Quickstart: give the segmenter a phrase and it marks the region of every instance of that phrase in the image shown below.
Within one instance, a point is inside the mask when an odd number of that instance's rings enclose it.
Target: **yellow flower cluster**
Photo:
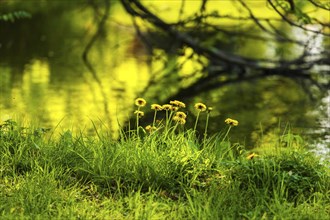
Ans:
[[[231,126],[238,126],[238,123],[240,123],[236,120],[229,118],[228,117],[225,121],[225,123]]]
[[[172,119],[172,120],[177,122],[180,124],[185,124],[187,116],[184,112],[178,110],[181,108],[185,108],[187,106],[183,102],[176,100],[173,101],[170,101],[170,104],[158,105],[160,104],[151,104],[151,109],[155,111],[154,120],[153,126],[147,126],[146,129],[147,131],[151,131],[156,129],[155,125],[156,119],[156,112],[159,111],[165,110],[166,111],[171,111],[175,113]],[[198,112],[197,119],[196,117],[195,130],[196,128],[197,123],[200,113],[206,111],[207,113],[207,122],[205,123],[209,123],[208,122],[209,113],[214,109],[212,107],[208,107],[204,104],[200,102],[196,103],[195,103],[194,107]],[[135,101],[135,105],[139,108],[133,113],[136,114],[138,118],[140,118],[144,116],[144,112],[139,110],[141,109],[140,108],[145,106],[147,103],[145,99],[141,98],[137,98]],[[231,126],[238,126],[239,122],[236,120],[229,118],[225,119],[225,123]],[[172,113],[171,114],[168,119],[170,120]]]
[[[174,116],[173,119],[173,121],[179,122],[178,123],[183,125],[184,124],[186,123],[186,119],[178,117],[179,116]]]
[[[157,127],[150,125],[149,125],[145,127],[145,130],[150,133],[158,129],[157,128]]]
[[[173,118],[173,120],[179,123],[180,124],[184,124],[186,123],[186,119],[187,115],[183,112],[179,111],[178,113],[177,111]]]
[[[184,108],[187,106],[182,102],[177,100],[173,100],[168,104],[161,105],[157,104],[151,104],[151,108],[154,112],[153,123],[145,127],[145,131],[151,133],[158,130],[162,130],[163,125],[166,133],[170,128],[174,124],[171,122],[175,122],[175,126],[173,128],[173,134],[177,128],[179,124],[182,125],[186,124],[187,115],[184,111],[179,111],[180,108]],[[206,117],[204,135],[204,142],[207,136],[207,132],[209,121],[210,113],[213,109],[212,107],[208,107],[203,103],[199,102],[195,103],[194,107],[197,111],[197,113],[194,128],[194,132],[197,132],[197,127],[200,116],[202,112],[206,112]],[[139,110],[147,104],[145,99],[141,98],[137,98],[135,101],[135,105],[139,107],[134,112],[136,115],[136,129],[137,127],[136,133],[139,137],[139,118],[144,117],[144,112]],[[225,121],[226,124],[230,125],[223,139],[224,141],[229,133],[229,132],[233,126],[238,126],[239,122],[236,120],[229,118],[228,117]],[[158,122],[157,117],[157,113],[162,110],[166,110],[166,117],[164,123]],[[253,153],[245,157],[248,159],[252,159],[257,155]]]
[[[170,101],[170,104],[176,107],[181,108],[185,108],[186,107],[185,103],[182,102],[177,100],[173,100],[175,101]]]
[[[140,108],[145,106],[147,102],[146,101],[145,99],[141,98],[137,98],[135,101],[135,105],[138,106],[138,110],[134,111],[134,114],[136,114],[138,118],[142,118],[144,116],[144,112],[139,110],[141,109]]]
[[[173,100],[175,101],[170,101],[170,104],[158,105],[160,104],[153,104],[151,105],[151,109],[155,110],[156,111],[162,111],[160,110],[171,111],[175,112],[177,111],[181,108],[185,108],[186,107],[185,103],[182,102],[177,100]]]

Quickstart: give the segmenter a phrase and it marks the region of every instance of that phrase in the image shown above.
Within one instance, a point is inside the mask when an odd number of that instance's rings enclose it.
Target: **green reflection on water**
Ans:
[[[93,47],[88,56],[101,80],[101,85],[98,84],[86,67],[81,58],[84,48],[94,33],[97,27],[93,19],[95,15],[91,7],[80,7],[73,5],[64,11],[61,5],[47,5],[55,10],[46,13],[33,15],[32,19],[20,21],[13,24],[4,24],[2,30],[11,31],[0,35],[3,51],[0,55],[1,92],[0,103],[1,120],[15,117],[33,121],[42,126],[54,128],[60,121],[60,130],[75,128],[89,132],[93,130],[91,120],[98,126],[105,125],[115,138],[120,125],[133,116],[134,100],[137,94],[147,86],[150,78],[149,66],[155,70],[162,69],[162,63],[158,60],[150,60],[145,49],[138,40],[129,18],[117,4],[112,7],[112,18],[108,22],[106,31]],[[185,100],[190,107],[188,107],[189,117],[187,121],[188,126],[192,127],[195,113],[192,106],[196,102],[202,102],[214,107],[208,130],[213,133],[222,131],[225,127],[223,122],[225,118],[230,117],[240,120],[240,125],[232,131],[234,141],[245,141],[249,144],[257,144],[262,135],[275,130],[289,122],[295,128],[306,128],[317,126],[317,118],[324,116],[308,114],[316,108],[298,85],[287,79],[272,78],[267,80],[261,80],[250,83],[243,83],[222,88]],[[165,100],[175,91],[192,83],[194,79],[179,80],[180,77],[189,76],[191,70],[201,68],[195,63],[185,62],[181,72],[172,74],[168,77],[152,85],[147,96],[149,103]],[[262,58],[265,54],[274,53],[269,45],[256,45],[251,42],[245,42],[245,47],[234,47],[229,49],[237,50],[246,55],[254,54]],[[175,71],[171,68],[182,61],[182,57],[172,55],[166,56],[159,52],[160,56],[167,60],[167,69],[160,73]],[[190,48],[186,48],[183,52],[188,57],[191,53]],[[208,63],[203,57],[199,57],[203,62]],[[104,104],[108,107],[108,112],[105,112]],[[203,132],[202,121],[199,128]],[[228,46],[233,43],[228,39]],[[215,42],[204,42],[211,45]],[[282,120],[283,124],[279,125]]]

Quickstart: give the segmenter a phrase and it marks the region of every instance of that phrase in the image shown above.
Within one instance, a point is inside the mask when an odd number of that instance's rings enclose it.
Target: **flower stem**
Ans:
[[[196,131],[197,125],[200,113],[200,111],[198,111],[198,114],[197,114],[195,123],[194,128],[195,133]]]
[[[136,129],[137,137],[139,137],[139,114],[136,114]],[[138,106],[138,110],[137,111],[141,110],[140,109],[140,106]]]
[[[224,141],[228,135],[230,131],[232,126],[229,126],[229,127],[222,141],[223,143]]]
[[[174,127],[173,126],[172,135],[176,134],[175,133],[176,128],[177,129],[179,123],[177,121]]]
[[[156,127],[155,126],[156,119],[157,111],[155,109],[154,115],[152,128]]]
[[[208,112],[207,115],[205,128],[204,135],[204,139],[203,142],[205,146],[205,142],[207,137],[207,131],[208,127],[209,119],[210,114]]]
[[[168,129],[169,119],[168,110],[166,110],[166,118],[165,127],[165,131],[166,133]]]

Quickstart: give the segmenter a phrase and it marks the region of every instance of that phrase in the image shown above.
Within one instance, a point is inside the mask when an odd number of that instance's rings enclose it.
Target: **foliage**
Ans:
[[[268,194],[272,198],[279,196],[284,197],[287,201],[294,202],[308,198],[316,192],[327,191],[330,189],[329,180],[329,176],[323,176],[326,172],[325,168],[317,162],[311,153],[295,151],[284,152],[279,156],[274,158],[274,156],[266,156],[252,161],[238,161],[233,167],[231,171],[234,179],[240,179],[240,188],[244,190],[248,189],[253,190],[255,194],[263,193]],[[324,185],[319,185],[321,179],[325,180]],[[278,193],[282,193],[285,195],[278,195]],[[281,192],[277,190],[281,188]]]
[[[196,131],[177,127],[178,123],[168,116],[170,123],[158,124],[158,129],[148,131],[141,127],[130,131],[122,132],[120,140],[113,140],[106,134],[95,130],[97,136],[74,135],[69,130],[64,132],[58,137],[42,128],[24,127],[12,120],[5,121],[0,128],[0,159],[1,163],[0,178],[0,216],[4,219],[20,218],[29,219],[54,218],[113,219],[267,219],[302,219],[326,219],[330,216],[329,167],[322,165],[316,157],[302,149],[285,147],[285,151],[275,154],[259,155],[246,151],[243,146],[230,143],[228,137],[230,128],[235,129],[230,123],[227,133],[201,139],[196,138]],[[287,143],[293,138],[286,138]]]
[[[9,22],[14,22],[19,19],[30,18],[31,18],[31,14],[25,11],[17,11],[13,12],[4,14],[0,14],[0,21],[4,21],[6,22],[11,21]]]

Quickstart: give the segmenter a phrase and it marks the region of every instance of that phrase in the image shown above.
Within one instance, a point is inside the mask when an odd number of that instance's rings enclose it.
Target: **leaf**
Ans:
[[[0,21],[2,20],[8,22],[6,21],[14,22],[16,21],[14,20],[26,18],[31,18],[31,14],[27,12],[23,11],[14,11],[16,12],[11,12],[6,14],[2,14],[2,16],[0,13]]]

